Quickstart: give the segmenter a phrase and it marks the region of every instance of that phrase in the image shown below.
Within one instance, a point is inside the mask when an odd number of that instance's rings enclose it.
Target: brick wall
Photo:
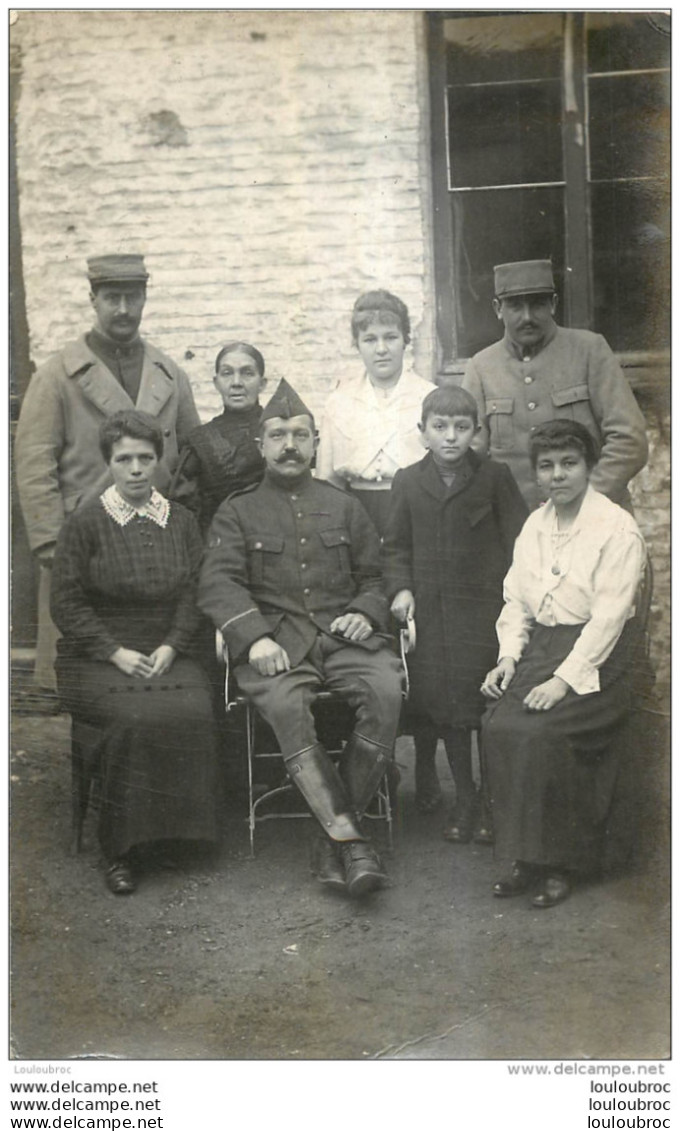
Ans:
[[[209,377],[219,343],[235,336],[254,342],[266,356],[270,377],[288,376],[317,408],[336,379],[358,368],[349,332],[349,312],[359,292],[380,284],[398,292],[411,309],[425,374],[432,354],[432,329],[424,312],[429,277],[428,172],[423,140],[427,138],[422,16],[413,12],[213,12],[20,12],[13,31],[22,53],[22,87],[18,118],[18,155],[24,266],[32,358],[37,363],[91,321],[83,263],[94,250],[140,250],[146,254],[151,280],[143,330],[186,368],[205,419],[218,407]]]

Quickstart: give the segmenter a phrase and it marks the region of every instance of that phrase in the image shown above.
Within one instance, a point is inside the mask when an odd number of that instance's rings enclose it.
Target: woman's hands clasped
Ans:
[[[148,656],[133,649],[120,647],[110,656],[110,661],[125,674],[135,678],[146,679],[165,674],[170,668],[176,656],[176,650],[170,645],[160,645]]]
[[[569,685],[558,676],[552,676],[550,679],[532,688],[523,700],[523,705],[527,711],[543,711],[551,709],[565,697],[569,689]],[[516,661],[507,657],[501,659],[496,667],[487,674],[480,689],[483,695],[489,700],[499,700],[507,689],[515,675],[516,667]]]

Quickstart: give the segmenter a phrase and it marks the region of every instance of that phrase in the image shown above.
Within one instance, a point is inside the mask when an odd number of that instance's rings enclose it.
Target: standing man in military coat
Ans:
[[[381,584],[378,535],[358,500],[310,474],[316,443],[314,421],[307,407],[284,380],[263,412],[260,445],[266,466],[263,483],[221,504],[212,523],[197,602],[225,637],[238,685],[275,732],[288,772],[322,827],[317,867],[319,880],[357,896],[382,885],[385,879],[382,864],[359,823],[392,759],[401,705],[402,672],[387,635],[389,613]],[[318,740],[311,706],[320,687],[338,691],[356,709],[355,726],[344,749],[338,770]]]
[[[200,422],[186,374],[169,357],[140,337],[139,329],[146,300],[147,272],[141,254],[113,254],[87,259],[90,298],[95,314],[94,328],[49,358],[34,374],[27,389],[17,429],[15,453],[18,490],[30,546],[40,564],[39,621],[35,679],[38,686],[50,692],[55,688],[54,663],[56,632],[49,616],[50,569],[57,537],[66,517],[87,497],[100,493],[110,482],[97,437],[102,419],[121,409],[136,407],[155,417],[163,431],[165,452],[155,486],[164,491],[177,462],[179,446]]]
[[[645,465],[648,456],[645,421],[619,364],[604,337],[588,330],[563,328],[555,323],[557,297],[550,260],[532,260],[497,265],[494,269],[495,296],[494,309],[505,330],[502,339],[471,357],[461,385],[476,399],[482,431],[474,446],[509,466],[530,509],[542,501],[529,460],[529,437],[538,425],[559,418],[575,420],[587,427],[598,443],[601,455],[591,474],[591,485],[614,502],[632,510],[626,485]]]

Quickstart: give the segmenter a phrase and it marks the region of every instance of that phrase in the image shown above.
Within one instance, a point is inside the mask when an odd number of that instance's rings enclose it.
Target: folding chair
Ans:
[[[228,652],[221,633],[216,631],[216,649],[218,658],[225,666],[224,697],[226,714],[242,711],[245,725],[248,778],[248,819],[251,857],[255,855],[254,843],[256,826],[262,821],[285,819],[305,819],[313,816],[308,809],[298,808],[259,813],[260,807],[264,807],[275,798],[292,797],[302,799],[296,787],[285,772],[282,756],[276,745],[276,738],[247,698],[238,692],[231,677]],[[319,733],[329,754],[335,758],[341,756],[344,741],[338,738],[337,728],[333,726],[333,716],[345,715],[348,721],[347,733],[351,732],[353,712],[346,700],[337,692],[321,690],[316,696],[313,707],[316,716]],[[393,817],[387,775],[381,781],[370,809],[364,814],[368,819],[386,822],[389,848],[393,847]],[[255,781],[256,766],[261,763],[273,765],[278,762],[285,774],[282,784],[258,792]],[[400,646],[406,691],[409,685],[405,657],[409,642],[405,631],[400,634]]]

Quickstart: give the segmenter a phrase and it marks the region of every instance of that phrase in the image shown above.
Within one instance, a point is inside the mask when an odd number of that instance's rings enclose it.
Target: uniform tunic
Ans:
[[[577,519],[564,540],[554,539],[554,511],[552,502],[530,516],[517,541],[513,563],[505,584],[506,605],[498,623],[499,655],[519,660],[516,674],[501,699],[488,705],[482,724],[482,744],[493,811],[497,855],[503,859],[585,870],[597,863],[617,781],[620,729],[628,713],[635,674],[632,661],[641,627],[632,614],[646,556],[644,542],[632,516],[589,487]],[[557,674],[570,685],[566,696],[548,711],[526,711],[522,701],[531,689]]]
[[[99,498],[83,506],[64,526],[55,555],[52,600],[52,615],[63,635],[58,644],[57,672],[59,691],[65,708],[73,715],[74,736],[86,734],[89,755],[101,769],[99,836],[103,851],[110,860],[125,853],[135,844],[166,838],[217,839],[216,812],[217,759],[208,679],[191,655],[201,616],[195,604],[195,590],[203,546],[194,517],[174,503],[163,526],[163,508],[158,507],[159,520],[127,513],[124,506],[113,510],[126,521],[121,526]],[[167,674],[146,680],[125,675],[109,659],[119,646],[149,654],[162,643],[172,646],[178,654]]]
[[[261,405],[257,404],[243,411],[224,410],[222,414],[192,432],[180,454],[180,461],[171,486],[169,494],[191,510],[198,518],[202,531],[206,532],[219,505],[230,495],[259,482],[264,474],[264,462],[255,440],[260,430]]]
[[[385,584],[390,600],[403,588],[414,593],[417,646],[409,656],[409,715],[427,719],[441,727],[478,726],[485,703],[478,689],[486,673],[495,664],[496,648],[495,623],[501,609],[503,579],[510,563],[514,542],[526,517],[527,508],[508,468],[469,452],[457,467],[452,486],[446,487],[431,454],[395,476],[383,546]]]
[[[521,352],[507,336],[478,353],[469,361],[462,385],[476,399],[482,432],[477,446],[479,450],[487,447],[491,456],[508,464],[530,509],[541,501],[529,459],[529,438],[536,426],[556,418],[575,420],[587,427],[601,445],[601,455],[591,477],[593,487],[616,502],[629,506],[627,484],[647,462],[645,421],[615,356],[602,336],[588,331],[554,326],[554,331],[545,345],[533,356],[523,361]]]
[[[285,756],[316,742],[309,705],[325,674],[349,688],[361,722],[361,734],[373,741],[390,746],[396,733],[401,695],[401,679],[397,662],[389,648],[387,603],[381,586],[378,535],[357,500],[307,473],[295,480],[280,479],[267,472],[259,487],[222,504],[213,519],[199,589],[199,605],[224,635],[240,686],[252,697],[275,731]],[[288,654],[293,671],[263,678],[247,663],[250,646],[264,636],[272,637]],[[367,640],[353,644],[330,632],[332,620],[350,610],[365,614],[376,630]]]

